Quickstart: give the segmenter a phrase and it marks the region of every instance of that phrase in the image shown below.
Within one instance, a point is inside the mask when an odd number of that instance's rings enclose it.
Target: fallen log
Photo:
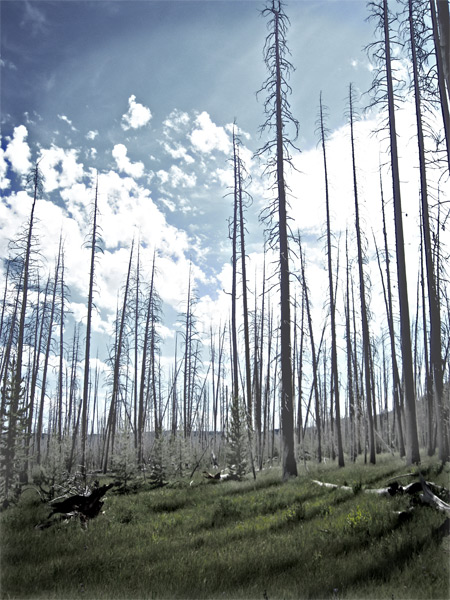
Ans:
[[[312,480],[312,482],[320,486],[327,487],[325,488],[332,489],[342,489],[348,491],[353,491],[353,488],[352,488],[348,486],[342,486],[335,484],[324,482],[323,482],[316,480]]]
[[[430,487],[421,474],[419,474],[420,480],[421,489],[423,490],[422,499],[424,502],[430,505],[437,510],[445,515],[450,516],[450,505],[442,500],[431,491]]]
[[[393,480],[392,483],[388,486],[384,488],[365,488],[360,490],[366,493],[376,494],[385,497],[391,497],[400,494],[415,495],[423,490],[421,482],[414,482],[402,487],[397,481]],[[316,484],[331,489],[340,489],[346,491],[354,491],[352,487],[344,485],[339,485],[326,482],[322,482],[317,480],[310,480]],[[441,488],[433,483],[424,481],[431,495],[436,498],[445,505],[449,506],[432,493],[431,488],[438,490],[444,493],[449,493],[443,488]]]
[[[203,476],[211,482],[228,481],[241,481],[241,477],[236,473],[224,472],[226,473],[219,472],[213,475],[207,471],[203,471]]]
[[[49,516],[49,518],[55,514],[58,513],[66,514],[75,512],[80,513],[89,519],[96,517],[99,513],[103,505],[102,498],[109,489],[116,484],[112,483],[98,487],[96,487],[88,496],[76,495],[72,496],[66,499],[51,505],[52,511]]]
[[[219,481],[221,478],[221,473],[219,472],[213,475],[210,473],[206,471],[203,471],[203,475],[206,479],[210,480]]]
[[[106,492],[114,486],[114,482],[100,487],[95,487],[91,493],[85,496],[76,494],[57,502],[50,503],[50,507],[52,511],[44,522],[37,525],[36,529],[44,529],[58,522],[75,517],[79,517],[82,524],[86,525],[88,520],[95,518],[100,512],[104,504],[102,499]],[[56,514],[58,518],[53,518]]]
[[[446,521],[434,532],[441,538],[450,534],[450,505],[437,496],[432,490],[432,488],[448,497],[449,493],[447,489],[441,487],[431,482],[425,481],[424,477],[419,472],[419,482],[414,482],[402,487],[396,480],[389,480],[393,482],[386,488],[368,488],[361,490],[364,492],[374,494],[385,497],[392,497],[398,494],[409,496],[415,503],[426,504],[438,511],[447,516]],[[415,509],[414,505],[403,511],[396,511],[400,524],[405,522],[411,519]],[[316,480],[312,480],[313,483],[329,489],[340,489],[346,491],[353,491],[353,488],[343,485],[338,485]]]

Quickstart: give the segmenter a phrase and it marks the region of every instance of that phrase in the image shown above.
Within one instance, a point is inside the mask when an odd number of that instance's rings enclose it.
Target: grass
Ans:
[[[257,479],[211,485],[198,476],[191,487],[188,482],[180,482],[177,486],[125,496],[108,494],[105,513],[93,520],[85,531],[76,521],[58,524],[42,531],[33,528],[48,515],[48,507],[38,503],[33,491],[25,493],[19,505],[4,512],[1,517],[1,541],[2,598],[88,599],[195,598],[354,598],[437,599],[449,597],[449,539],[440,540],[432,533],[443,523],[444,518],[431,508],[418,507],[410,521],[400,525],[394,512],[408,507],[408,499],[400,497],[389,499],[361,492],[366,487],[382,487],[390,477],[408,472],[403,462],[381,455],[376,466],[358,464],[339,469],[332,465],[310,466],[308,473],[302,468],[298,478],[282,484],[279,469],[262,472]],[[425,462],[429,479],[448,487],[449,467],[439,472],[438,465]],[[323,488],[313,483],[312,479],[350,485],[354,492]]]

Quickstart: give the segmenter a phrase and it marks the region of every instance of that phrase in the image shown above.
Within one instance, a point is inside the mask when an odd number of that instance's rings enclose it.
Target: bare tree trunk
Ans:
[[[130,286],[130,277],[133,253],[134,245],[134,239],[131,248],[126,282],[118,332],[115,348],[114,359],[113,378],[111,399],[107,427],[104,456],[103,471],[106,474],[109,462],[109,451],[112,455],[114,451],[114,445],[117,415],[117,409],[119,404],[120,382],[120,374],[122,362],[122,354],[124,342],[126,317],[127,313],[127,305]]]
[[[36,459],[38,465],[41,461],[41,437],[43,418],[47,374],[48,370],[48,365],[51,346],[56,302],[56,295],[60,265],[61,253],[59,253],[57,263],[55,270],[55,275],[53,283],[52,299],[51,304],[45,352],[41,385],[41,394],[37,428],[37,436]]]
[[[391,352],[391,356],[393,380],[393,397],[394,409],[397,419],[397,432],[400,456],[402,457],[406,454],[404,442],[401,407],[400,404],[400,398],[402,393],[401,386],[401,382],[398,367],[396,348],[394,325],[393,309],[392,290],[390,270],[390,255],[388,246],[385,213],[385,206],[381,176],[380,173],[380,185],[382,209],[385,260],[386,282],[386,288],[385,290],[381,267],[380,265],[381,282],[382,280],[385,301]]]
[[[356,165],[354,135],[353,89],[350,84],[349,95],[349,112],[351,135],[352,165],[355,209],[355,226],[357,238],[359,283],[360,295],[363,345],[365,384],[365,391],[368,421],[369,446],[370,456],[370,462],[374,465],[376,461],[375,452],[376,454],[374,427],[372,409],[372,397],[370,347],[371,347],[368,320],[366,300],[364,275],[363,266],[363,259],[361,233],[359,215],[358,189],[356,173]]]
[[[407,464],[420,463],[420,456],[417,429],[415,395],[413,379],[412,356],[406,266],[400,185],[400,179],[398,161],[397,140],[392,70],[391,63],[389,20],[387,0],[383,0],[383,15],[385,60],[390,143],[390,150],[394,207],[398,287],[400,315],[401,342],[405,396],[407,445],[406,450]]]
[[[441,324],[439,300],[432,252],[428,198],[428,190],[426,170],[425,143],[422,122],[421,94],[419,83],[418,63],[415,39],[415,31],[413,9],[413,0],[409,0],[409,24],[411,55],[412,61],[415,105],[420,177],[422,227],[426,266],[430,321],[430,357],[433,393],[435,400],[438,428],[439,459],[445,461],[449,459],[448,441],[445,432],[442,404],[443,394],[443,375],[441,351]],[[443,36],[444,47],[450,52],[448,33],[449,24],[447,21],[447,39]],[[448,18],[448,2],[447,7],[447,20]]]
[[[5,461],[6,467],[4,473],[4,496],[7,501],[8,499],[13,476],[13,468],[16,451],[15,445],[16,439],[19,406],[23,391],[22,388],[23,383],[22,374],[26,321],[26,317],[28,302],[28,296],[30,281],[30,267],[32,250],[33,230],[35,222],[35,209],[41,186],[41,177],[38,165],[37,163],[29,176],[28,181],[32,186],[33,192],[33,199],[26,237],[22,275],[22,284],[17,343],[15,371],[12,378],[14,387],[11,391],[11,400],[5,446]]]
[[[95,259],[98,248],[97,229],[98,205],[98,174],[97,177],[94,202],[92,217],[93,217],[92,233],[90,244],[91,251],[88,294],[86,330],[84,365],[83,394],[82,399],[81,434],[81,471],[84,478],[86,478],[86,449],[88,422],[87,424],[88,414],[89,374],[90,370],[90,356],[91,328],[93,301],[95,270]]]
[[[439,96],[444,128],[448,167],[450,171],[450,112],[449,108],[450,96],[450,82],[449,78],[450,64],[449,54],[450,40],[449,32],[450,28],[449,8],[447,0],[429,0],[431,16],[434,46],[436,59],[438,86]]]
[[[316,348],[314,342],[314,338],[311,314],[308,289],[305,276],[305,272],[304,257],[300,239],[300,235],[298,235],[298,241],[301,266],[301,279],[305,301],[307,316],[310,339],[312,356],[313,380],[312,389],[314,389],[315,401],[315,411],[317,435],[317,458],[319,463],[322,462],[322,423],[320,407],[320,401],[318,385],[318,371],[319,367],[318,362],[318,358],[316,354]],[[305,423],[305,428],[307,418],[306,416]]]
[[[348,247],[348,232],[346,232],[346,284],[345,307],[346,338],[347,370],[347,390],[349,402],[350,439],[350,458],[352,462],[356,462],[357,452],[355,430],[355,400],[353,376],[352,357],[351,320],[350,322],[350,271]]]
[[[331,351],[332,387],[334,394],[334,405],[336,416],[336,428],[338,452],[338,462],[340,467],[344,466],[344,458],[342,440],[340,416],[340,405],[339,380],[337,354],[336,325],[336,312],[334,291],[332,257],[330,213],[329,204],[329,194],[325,131],[322,98],[320,93],[320,123],[321,143],[323,155],[324,171],[326,206],[327,242],[327,252],[328,270],[329,290],[332,344]],[[330,400],[331,405],[333,400]]]

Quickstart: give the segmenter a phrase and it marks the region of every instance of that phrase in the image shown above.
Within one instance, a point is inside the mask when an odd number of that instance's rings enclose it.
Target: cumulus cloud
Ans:
[[[28,172],[31,167],[30,157],[31,155],[30,149],[26,139],[28,135],[28,130],[23,124],[14,128],[13,137],[9,143],[3,156],[9,161],[14,172],[20,175],[23,175]]]
[[[168,171],[160,169],[156,174],[160,181],[162,185],[167,183],[173,188],[191,188],[196,185],[197,179],[195,173],[189,174],[186,173],[180,168],[176,165],[172,165]]]
[[[136,95],[131,95],[128,101],[129,107],[127,112],[122,117],[122,128],[126,131],[130,129],[138,129],[148,124],[152,117],[150,109],[141,104],[136,101]]]
[[[164,135],[169,136],[171,131],[177,133],[181,133],[185,127],[189,124],[190,120],[188,113],[175,109],[169,115],[163,122],[164,130]]]
[[[229,137],[224,127],[220,127],[213,123],[209,115],[205,110],[195,119],[195,124],[196,128],[192,131],[189,137],[192,145],[194,149],[203,153],[209,154],[215,150],[221,151],[226,154],[230,153],[232,145]]]
[[[65,150],[52,144],[50,148],[40,150],[41,161],[40,166],[44,179],[44,188],[46,192],[50,192],[58,188],[64,188],[72,186],[84,176],[83,164],[78,162],[78,151],[74,149]]]
[[[9,179],[6,177],[7,169],[7,165],[6,161],[4,157],[4,152],[2,148],[0,146],[0,189],[6,189],[9,187],[10,183]]]
[[[179,159],[183,159],[187,164],[191,164],[195,162],[194,158],[189,155],[186,148],[180,144],[175,144],[174,146],[170,146],[166,141],[163,145],[165,152],[169,154],[172,158]]]
[[[98,135],[98,130],[91,130],[86,134],[86,138],[90,140],[94,140]]]
[[[112,150],[112,154],[120,171],[124,172],[132,177],[139,178],[143,176],[144,172],[144,164],[140,161],[133,163],[130,160],[127,155],[127,147],[123,144],[116,144]]]

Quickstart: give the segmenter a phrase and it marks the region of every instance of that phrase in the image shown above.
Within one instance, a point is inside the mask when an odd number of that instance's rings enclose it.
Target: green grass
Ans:
[[[418,507],[412,519],[400,526],[395,512],[409,505],[406,498],[382,498],[359,491],[367,487],[382,487],[390,477],[408,472],[401,460],[380,456],[376,466],[357,464],[340,469],[332,465],[310,466],[308,473],[301,467],[298,478],[282,484],[279,469],[262,472],[254,481],[209,484],[198,475],[191,487],[184,481],[176,486],[124,496],[108,493],[104,514],[91,521],[86,531],[76,521],[58,524],[42,531],[33,528],[48,515],[48,507],[38,503],[35,493],[26,491],[19,505],[1,514],[1,598],[89,599],[192,598],[378,598],[438,599],[449,597],[449,539],[439,540],[433,533],[445,519],[428,507]],[[448,487],[449,467],[438,473],[438,466],[429,461],[427,478]],[[354,492],[327,489],[312,483],[312,479],[350,485]]]

